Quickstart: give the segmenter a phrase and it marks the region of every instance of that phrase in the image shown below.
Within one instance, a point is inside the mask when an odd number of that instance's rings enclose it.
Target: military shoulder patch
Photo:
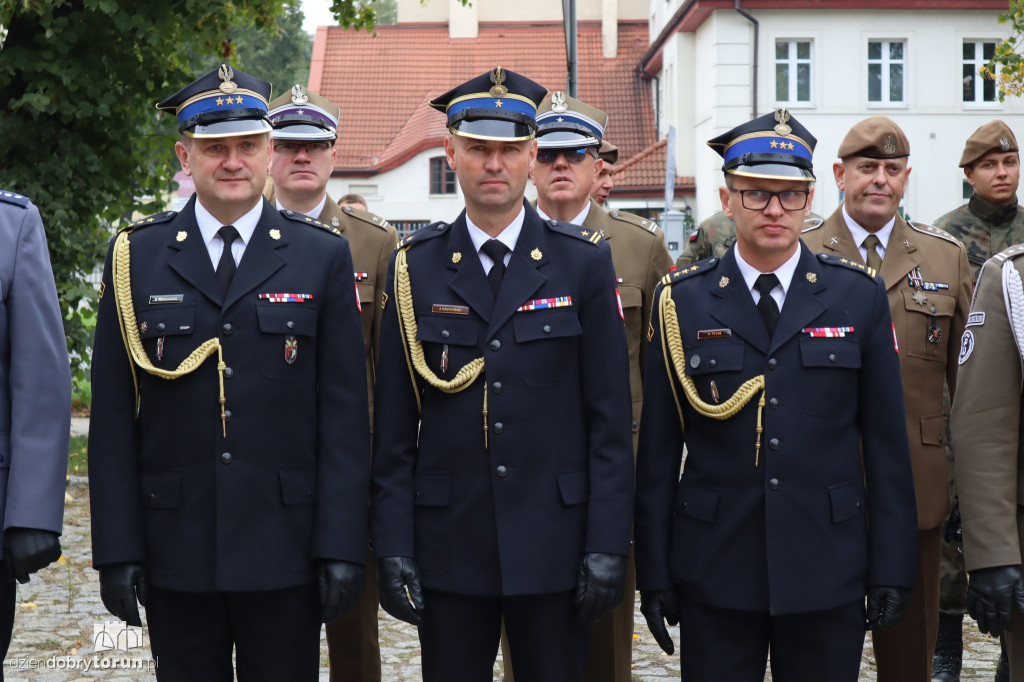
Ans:
[[[803,223],[802,232],[807,232],[819,228],[824,222],[824,220],[820,218],[806,218]]]
[[[661,284],[671,284],[682,280],[697,274],[711,270],[718,264],[719,258],[709,258],[692,263],[688,266],[674,269],[662,278]]]
[[[873,279],[877,277],[877,271],[858,262],[833,254],[823,253],[819,253],[818,258],[823,262],[833,265],[845,267],[862,273]]]
[[[322,229],[327,232],[340,236],[341,232],[335,227],[326,224],[310,216],[290,210],[281,210],[280,214],[284,217],[295,222],[305,224]]]
[[[582,226],[553,219],[543,221],[545,225],[556,232],[580,239],[596,245],[603,239],[601,232]]]
[[[27,207],[30,202],[28,198],[20,194],[4,190],[0,190],[0,201],[1,201],[22,207]]]
[[[656,231],[658,227],[655,221],[647,219],[637,215],[622,211],[614,210],[609,212],[609,215],[612,219],[627,223],[642,228],[647,231],[652,233]]]
[[[448,230],[450,224],[443,222],[435,222],[421,228],[411,233],[399,242],[397,248],[402,249],[443,234]]]
[[[1006,261],[1014,259],[1024,253],[1024,244],[1017,244],[993,256],[991,260],[1001,264]],[[978,278],[980,278],[980,274],[979,272]]]
[[[177,215],[177,211],[168,211],[147,217],[135,222],[122,227],[118,231],[118,233],[125,232],[131,232],[152,225],[165,223],[170,221]]]
[[[385,219],[375,214],[348,206],[343,206],[342,211],[346,214],[386,231],[389,224]]]
[[[963,244],[958,239],[947,232],[930,224],[914,221],[907,221],[911,228],[918,232],[941,238],[954,244],[961,248],[964,248]]]

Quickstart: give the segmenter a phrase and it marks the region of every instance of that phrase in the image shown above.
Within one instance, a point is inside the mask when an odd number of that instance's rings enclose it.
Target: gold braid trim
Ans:
[[[674,373],[678,378],[688,401],[695,411],[704,416],[718,420],[724,420],[735,416],[742,408],[746,406],[757,392],[761,392],[758,404],[755,453],[755,467],[758,463],[761,441],[763,408],[765,404],[765,378],[764,374],[753,377],[740,386],[731,398],[720,404],[708,404],[700,398],[693,379],[685,371],[685,353],[677,316],[675,303],[671,296],[671,284],[666,284],[663,288],[659,305],[659,310],[662,328],[662,340],[666,365],[670,376]],[[683,419],[681,402],[675,388],[674,382],[670,382],[682,424]]]
[[[404,341],[407,362],[417,401],[418,410],[422,411],[421,400],[417,386],[416,373],[420,376],[431,386],[445,393],[457,393],[468,387],[480,376],[484,368],[484,358],[477,358],[462,367],[451,380],[443,380],[430,369],[426,361],[421,343],[418,337],[418,327],[416,319],[406,255],[406,249],[400,249],[396,256],[395,267],[395,294],[400,332]],[[483,410],[485,439],[486,444],[487,395],[485,385],[484,406]]]
[[[115,243],[112,261],[112,278],[114,293],[114,300],[123,340],[133,362],[131,366],[135,393],[137,413],[140,397],[136,365],[150,374],[168,380],[173,380],[190,373],[197,369],[205,360],[216,352],[218,356],[218,365],[222,427],[226,438],[226,423],[224,381],[224,372],[226,366],[223,360],[222,347],[217,337],[208,340],[198,347],[173,370],[167,370],[154,366],[149,359],[140,339],[131,290],[129,232],[120,232]]]

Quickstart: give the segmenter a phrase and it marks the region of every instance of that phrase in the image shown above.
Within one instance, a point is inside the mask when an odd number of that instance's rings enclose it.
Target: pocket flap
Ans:
[[[589,485],[587,472],[579,471],[581,472],[570,472],[558,474],[557,479],[559,490],[564,504],[569,505],[580,504],[586,502],[589,497]]]
[[[739,371],[743,369],[744,344],[726,341],[712,341],[697,344],[685,349],[686,357],[686,373],[691,376],[697,376],[712,373]]]
[[[144,508],[160,508],[171,509],[180,507],[181,475],[179,471],[148,473],[140,474],[141,498],[141,503]]]
[[[541,339],[576,336],[583,332],[575,311],[571,309],[551,309],[519,312],[513,316],[514,335],[517,342],[527,342]]]
[[[357,288],[360,304],[364,307],[368,304],[372,303],[374,299],[374,283],[365,281],[357,284]]]
[[[839,523],[866,513],[866,500],[862,481],[858,479],[830,487],[829,491],[833,523]]]
[[[317,324],[317,312],[315,307],[310,307],[300,304],[278,304],[256,304],[260,331],[273,334],[299,335],[304,336],[315,336]]]
[[[921,440],[922,444],[933,445],[943,445],[945,441],[948,421],[948,416],[943,414],[938,415],[926,416],[920,418],[921,427]]]
[[[415,506],[424,506],[442,507],[450,505],[451,476],[450,472],[417,472],[415,476],[415,495],[414,502]]]
[[[136,311],[136,315],[140,334],[143,339],[189,334],[193,334],[195,327],[195,304],[178,304],[157,306]]]
[[[316,477],[315,468],[302,466],[281,466],[279,472],[282,496],[282,500],[285,505],[300,505],[311,504],[315,503]]]
[[[901,291],[904,299],[905,310],[912,312],[937,317],[951,317],[954,313],[956,306],[956,299],[952,296],[932,291],[925,292],[927,300],[923,305],[919,304],[913,299],[918,290],[914,289],[905,289]]]
[[[479,335],[479,324],[477,320],[469,317],[449,315],[424,315],[417,320],[418,329],[417,338],[424,341],[461,346],[476,346]]]
[[[686,517],[710,524],[714,522],[720,497],[720,490],[713,488],[691,483],[683,483],[681,487],[677,510],[681,514]]]
[[[620,284],[618,288],[621,301],[623,308],[639,307],[642,306],[643,298],[642,290],[638,287]]]
[[[806,367],[861,368],[860,347],[856,340],[845,338],[803,338],[799,340],[802,364]]]

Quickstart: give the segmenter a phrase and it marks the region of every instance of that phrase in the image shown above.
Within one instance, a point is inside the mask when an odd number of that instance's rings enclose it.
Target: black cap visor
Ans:
[[[449,122],[449,129],[453,134],[462,136],[488,140],[523,140],[532,139],[535,135],[535,124],[533,120],[517,112],[504,112],[480,108],[470,108],[462,111],[455,115]]]
[[[191,137],[225,137],[257,134],[271,131],[272,127],[266,117],[265,113],[258,109],[239,109],[230,111],[202,113],[183,123],[179,128],[180,132]]]

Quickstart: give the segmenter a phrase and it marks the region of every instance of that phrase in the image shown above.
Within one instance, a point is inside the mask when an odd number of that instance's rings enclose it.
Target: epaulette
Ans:
[[[1008,248],[992,257],[992,261],[1000,263],[1010,260],[1024,253],[1024,244],[1018,244]]]
[[[833,265],[842,266],[862,273],[873,279],[877,277],[877,272],[876,270],[858,262],[837,255],[825,253],[819,253],[818,258],[823,262]]]
[[[614,219],[634,225],[653,233],[657,230],[657,226],[656,222],[628,212],[614,210],[609,212],[609,216]]]
[[[399,242],[397,248],[401,249],[431,238],[444,234],[450,225],[444,222],[439,221],[420,228],[410,234]]]
[[[942,238],[955,244],[961,248],[965,248],[960,240],[943,230],[929,224],[913,221],[907,221],[911,228],[919,232]]]
[[[30,201],[27,197],[16,193],[2,190],[0,190],[0,200],[12,204],[25,208],[29,205]]]
[[[130,224],[122,227],[118,231],[118,233],[125,232],[131,232],[152,225],[164,223],[168,222],[177,215],[177,211],[168,211],[161,213],[152,215]]]
[[[718,263],[720,259],[714,257],[695,262],[686,267],[674,269],[663,277],[660,283],[665,285],[675,283],[691,276],[713,269]]]
[[[340,236],[342,233],[336,228],[326,224],[313,217],[290,210],[280,210],[281,215],[295,222],[317,227],[327,232]]]
[[[549,219],[544,221],[547,226],[557,232],[583,240],[596,245],[603,239],[601,232],[582,226],[553,219]]]
[[[342,209],[345,213],[377,227],[386,230],[388,223],[385,219],[373,213],[348,206],[342,207]]]
[[[820,218],[806,218],[803,223],[802,232],[807,232],[819,228],[824,222],[824,220]]]

